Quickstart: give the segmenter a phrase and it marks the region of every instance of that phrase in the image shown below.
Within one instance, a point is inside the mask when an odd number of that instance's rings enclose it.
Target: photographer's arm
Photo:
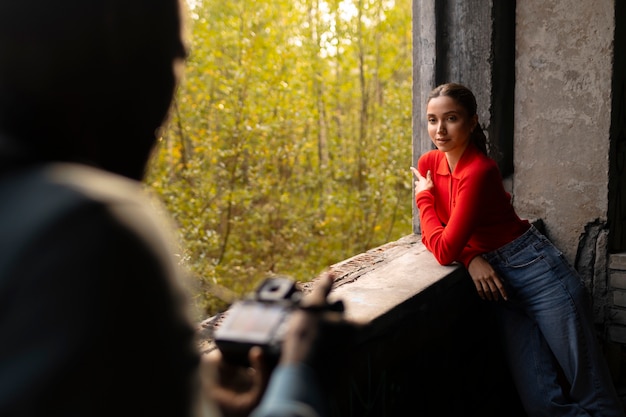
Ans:
[[[221,352],[217,348],[202,358],[202,369],[203,391],[210,402],[210,406],[216,406],[223,417],[244,417],[250,415],[251,411],[258,405],[267,386],[271,371],[268,365],[264,362],[261,348],[255,347],[250,350],[249,357],[250,367],[244,367],[224,361]]]

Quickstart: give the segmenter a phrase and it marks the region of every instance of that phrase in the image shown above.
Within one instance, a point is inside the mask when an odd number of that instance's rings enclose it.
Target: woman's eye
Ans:
[[[434,124],[436,120],[433,118],[428,118],[428,120],[427,118],[428,122],[432,124],[433,122]]]
[[[450,121],[456,121],[457,119],[457,117],[455,116],[449,116],[448,119]]]

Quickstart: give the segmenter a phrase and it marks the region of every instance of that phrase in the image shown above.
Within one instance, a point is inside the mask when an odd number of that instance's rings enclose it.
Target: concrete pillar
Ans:
[[[436,55],[435,48],[436,31],[435,18],[435,0],[413,0],[413,104],[412,121],[413,127],[412,131],[413,139],[412,165],[416,166],[419,156],[431,149],[431,143],[427,133],[427,127],[425,116],[426,99],[429,92],[435,85],[435,59]],[[418,212],[413,198],[413,233],[420,233]]]

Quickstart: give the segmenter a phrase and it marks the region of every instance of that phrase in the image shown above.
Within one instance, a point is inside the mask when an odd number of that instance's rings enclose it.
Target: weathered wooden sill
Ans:
[[[337,276],[330,298],[344,300],[346,318],[359,326],[357,337],[347,357],[336,363],[337,376],[329,388],[334,416],[456,416],[522,416],[521,410],[499,348],[488,303],[479,299],[465,269],[459,266],[441,266],[421,243],[421,236],[412,234],[329,267]],[[315,281],[303,285],[307,292],[315,285]]]

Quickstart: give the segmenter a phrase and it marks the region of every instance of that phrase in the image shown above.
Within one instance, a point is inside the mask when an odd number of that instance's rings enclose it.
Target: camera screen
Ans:
[[[229,311],[223,322],[218,327],[216,331],[216,337],[221,339],[238,340],[244,340],[250,343],[265,344],[273,338],[281,323],[286,316],[286,311],[285,306],[270,303],[248,302],[237,302]]]

